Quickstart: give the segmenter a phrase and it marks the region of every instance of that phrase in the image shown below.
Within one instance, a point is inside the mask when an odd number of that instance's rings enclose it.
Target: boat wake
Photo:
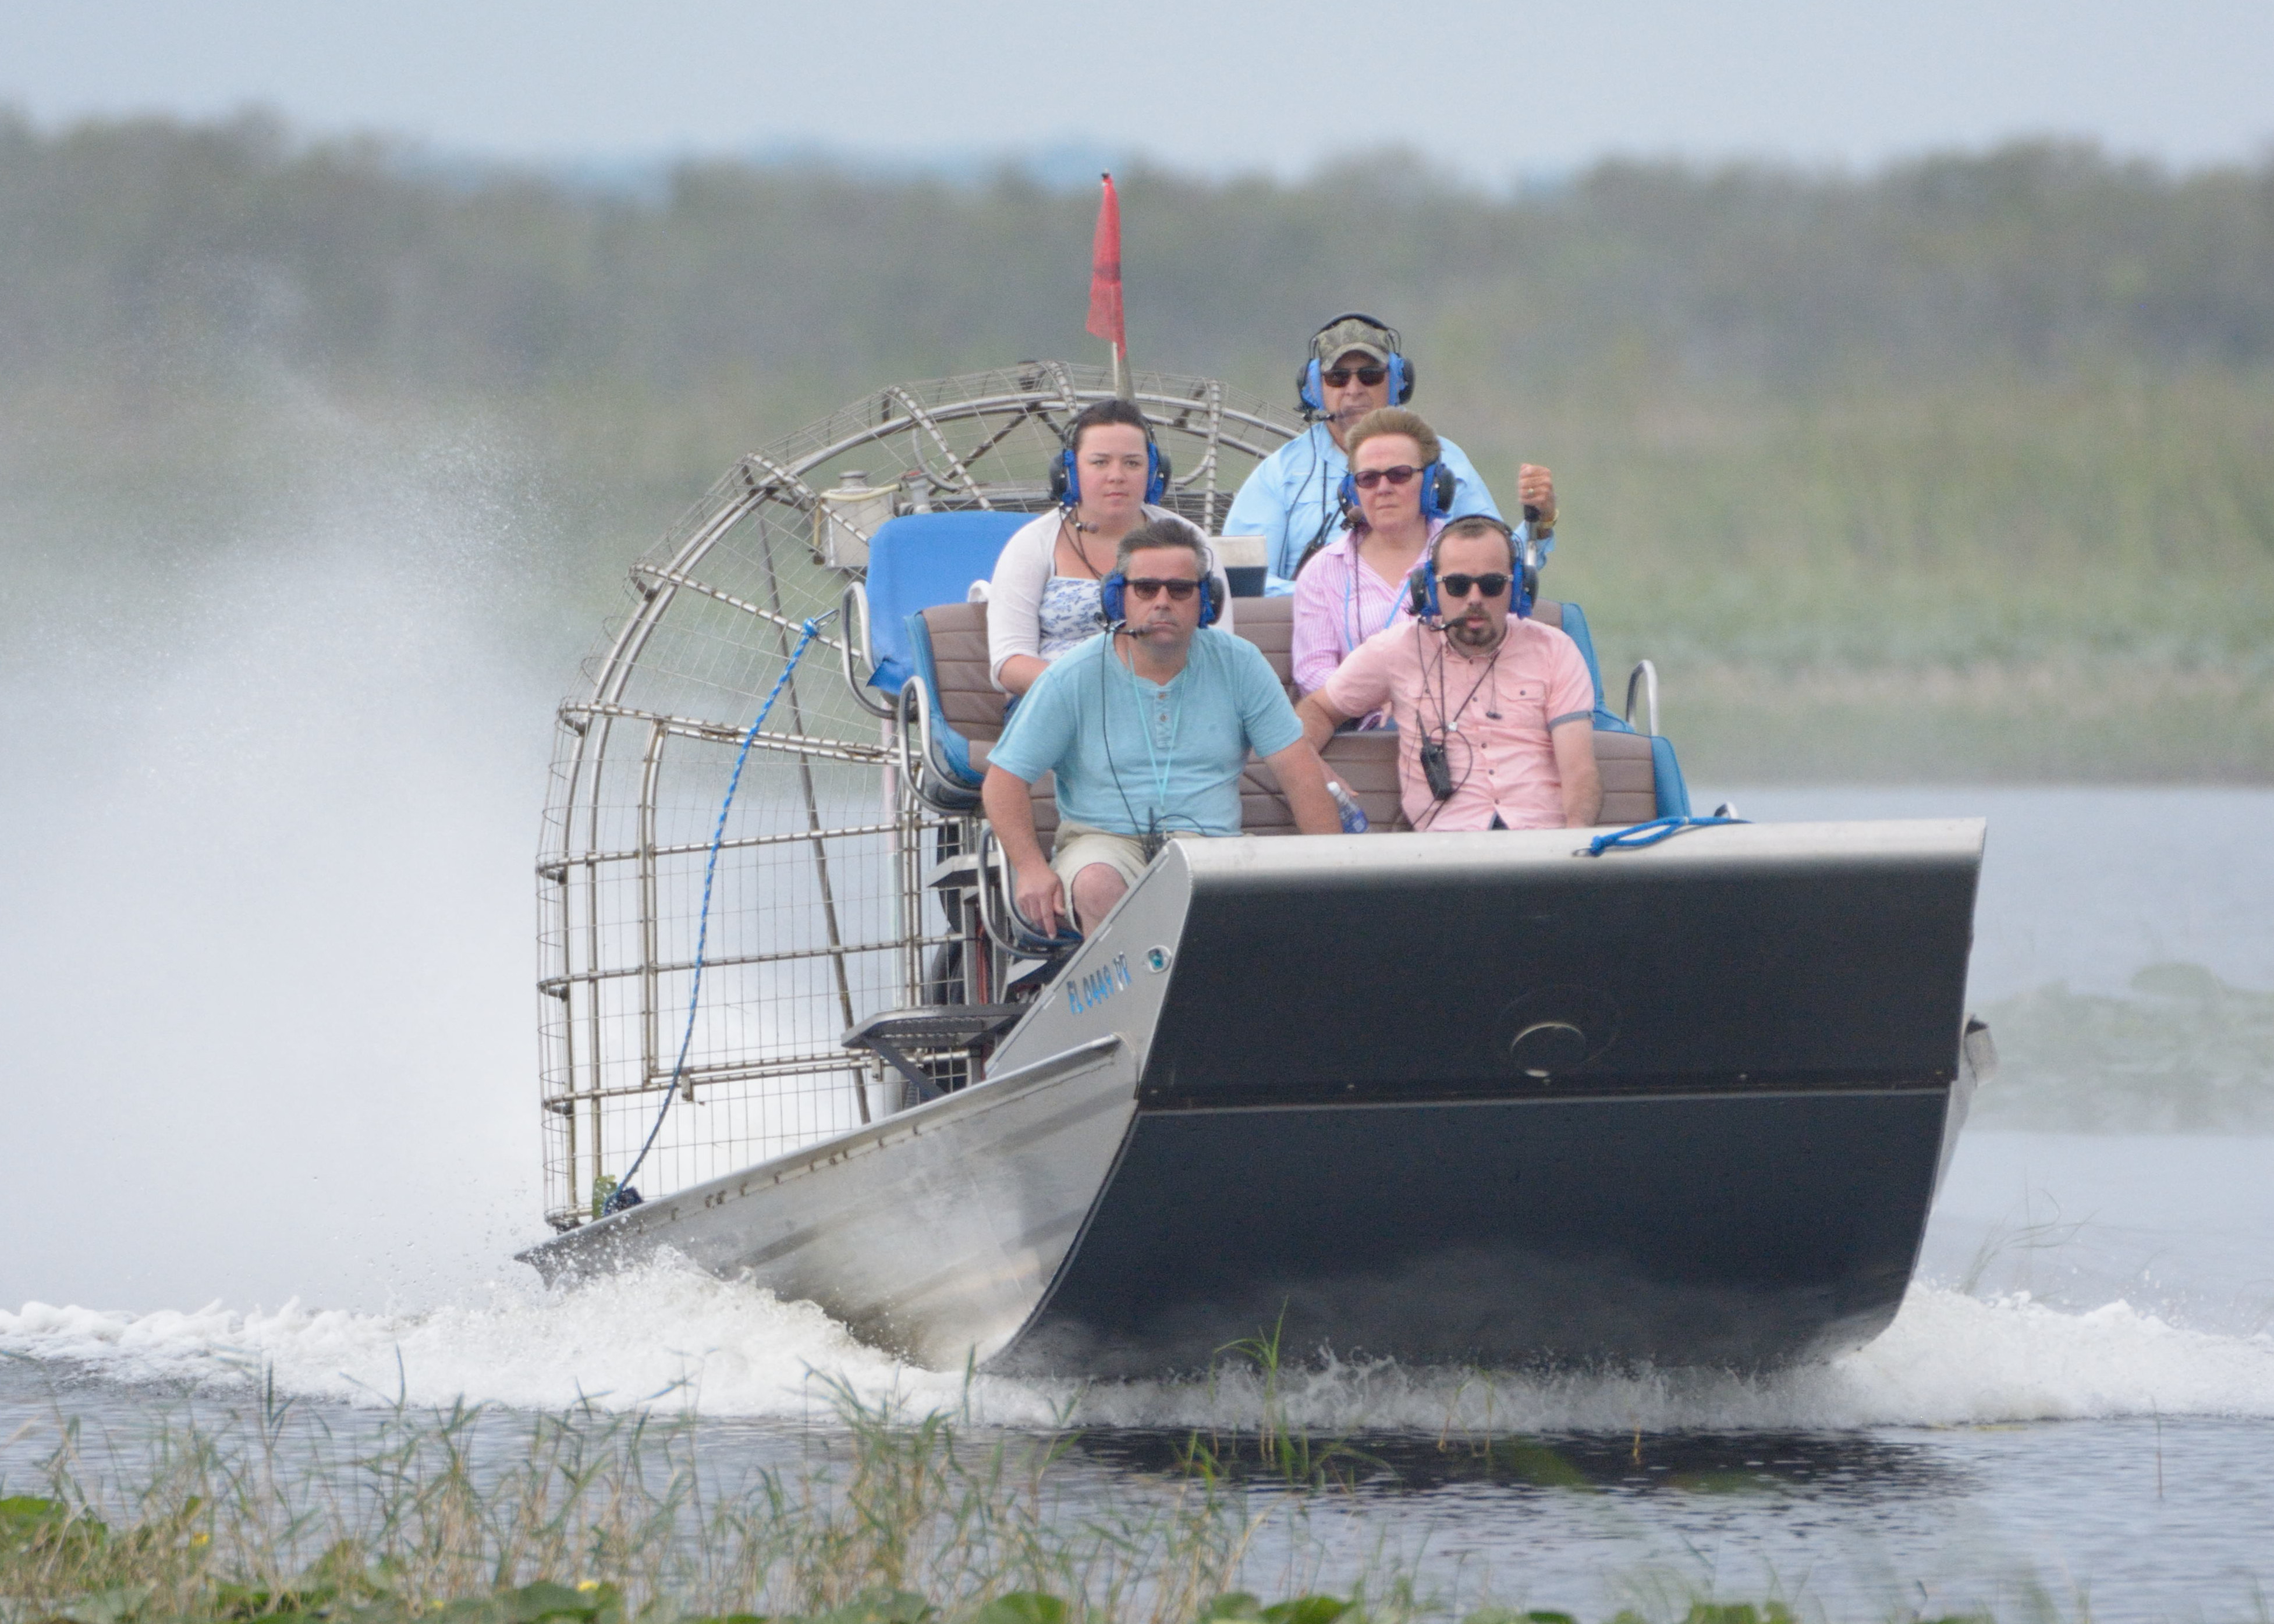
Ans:
[[[965,1375],[915,1368],[859,1343],[817,1309],[667,1262],[557,1291],[495,1291],[489,1300],[403,1314],[362,1314],[302,1307],[133,1313],[34,1304],[0,1316],[0,1350],[83,1378],[133,1385],[228,1387],[269,1378],[284,1393],[359,1405],[446,1405],[462,1399],[538,1410],[576,1407],[691,1409],[709,1417],[826,1417],[840,1392],[911,1414],[945,1410],[995,1425],[1250,1429],[1270,1410],[1283,1425],[1330,1435],[1366,1431],[1542,1432],[1833,1429],[2182,1414],[2274,1417],[2274,1337],[2187,1330],[2119,1300],[2084,1312],[2054,1308],[2020,1294],[1984,1300],[1939,1286],[1915,1285],[1890,1331],[1860,1352],[1826,1365],[1758,1379],[1690,1371],[1616,1374],[1462,1371],[1349,1363],[1284,1371],[1272,1395],[1252,1365],[1230,1355],[1211,1381],[1100,1383]]]

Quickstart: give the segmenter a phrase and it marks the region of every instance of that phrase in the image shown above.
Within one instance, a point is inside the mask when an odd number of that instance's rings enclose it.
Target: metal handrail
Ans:
[[[1630,673],[1627,687],[1624,718],[1630,728],[1634,725],[1637,684],[1641,683],[1645,699],[1646,734],[1654,737],[1659,733],[1658,679],[1653,662],[1646,658],[1638,662]]]
[[[968,799],[978,793],[958,783],[946,786],[955,799],[944,798],[945,792],[935,792],[926,786],[944,777],[933,765],[932,697],[922,678],[912,676],[902,688],[903,710],[915,711],[914,726],[910,727],[905,715],[897,733],[903,741],[912,731],[915,736],[912,743],[903,743],[901,758],[910,792],[927,808],[947,816],[968,816],[972,810]]]
[[[983,930],[993,945],[1008,953],[1018,954],[1021,951],[1014,936],[1004,929],[996,914],[991,854],[998,845],[990,824],[983,818],[980,820],[975,872],[978,911]]]
[[[1002,909],[1010,917],[1008,929],[995,911],[997,868],[990,858],[999,845],[990,824],[982,818],[976,853],[976,878],[979,912],[983,928],[990,941],[1004,951],[1020,958],[1051,957],[1079,945],[1082,938],[1078,931],[1063,932],[1056,937],[1043,937],[1019,914],[1014,898],[1010,893],[1011,868],[1006,859],[1001,868],[1004,892],[999,899]]]
[[[913,727],[904,714],[900,733],[904,736],[914,734],[906,748],[905,762],[910,792],[926,805],[937,809],[939,804],[925,792],[924,782],[933,772],[931,718],[929,690],[920,677],[913,677],[902,688],[902,704],[905,711],[913,711]]]
[[[859,617],[858,647],[861,658],[867,662],[872,679],[875,671],[870,607],[863,582],[856,580],[848,583],[840,598],[840,623],[843,633],[838,642],[843,674],[847,687],[856,703],[874,716],[890,720],[894,715],[893,707],[870,695],[867,680],[855,679],[854,612],[857,604]]]

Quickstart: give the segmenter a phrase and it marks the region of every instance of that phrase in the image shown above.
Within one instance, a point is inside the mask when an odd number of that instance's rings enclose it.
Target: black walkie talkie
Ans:
[[[1427,782],[1433,796],[1438,802],[1449,800],[1455,792],[1456,786],[1449,767],[1447,747],[1443,740],[1427,740],[1419,744],[1419,756]]]

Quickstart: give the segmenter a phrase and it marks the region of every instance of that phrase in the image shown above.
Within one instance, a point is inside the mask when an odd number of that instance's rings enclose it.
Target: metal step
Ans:
[[[998,1035],[1018,1021],[1032,1007],[1027,1003],[919,1006],[877,1015],[848,1030],[841,1040],[843,1048],[872,1051],[894,1068],[926,1101],[940,1098],[943,1091],[920,1062],[920,1056],[962,1052],[978,1041]]]

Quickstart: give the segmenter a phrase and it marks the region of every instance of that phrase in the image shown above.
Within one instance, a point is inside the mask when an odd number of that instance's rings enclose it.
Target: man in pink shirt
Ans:
[[[1363,642],[1298,709],[1308,742],[1318,748],[1342,722],[1388,705],[1399,730],[1402,801],[1407,822],[1418,831],[1586,826],[1600,814],[1602,794],[1592,743],[1593,682],[1577,646],[1561,631],[1511,613],[1511,592],[1521,591],[1512,535],[1499,521],[1472,515],[1446,525],[1431,549],[1441,614],[1431,621],[1399,620]]]

